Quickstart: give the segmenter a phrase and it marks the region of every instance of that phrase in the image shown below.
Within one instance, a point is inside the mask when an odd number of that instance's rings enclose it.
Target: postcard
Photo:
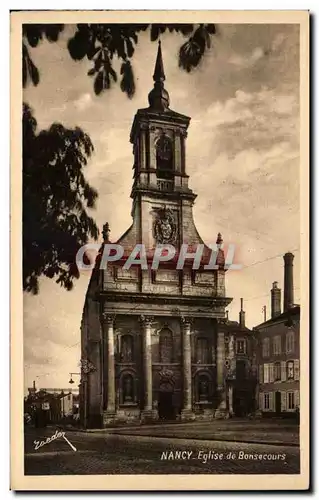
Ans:
[[[235,490],[308,490],[309,482],[309,11],[154,11],[11,11],[11,489],[16,490],[194,491]]]

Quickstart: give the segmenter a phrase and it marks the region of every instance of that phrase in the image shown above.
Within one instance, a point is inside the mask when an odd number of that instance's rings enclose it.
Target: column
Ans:
[[[227,412],[226,407],[226,398],[225,375],[225,345],[224,332],[218,331],[217,336],[217,387],[219,398],[218,406],[215,413],[215,417],[219,418],[225,416]]]
[[[142,330],[143,346],[143,357],[144,379],[144,408],[141,415],[143,420],[145,420],[153,417],[153,407],[152,409],[153,402],[152,393],[153,389],[152,382],[152,349],[151,330],[152,318],[148,316],[141,316],[141,320],[143,331]]]
[[[104,315],[105,327],[104,348],[104,370],[107,370],[106,377],[107,375],[107,396],[106,413],[110,416],[115,414],[115,371],[114,348],[114,325],[115,315],[111,315],[106,313]]]
[[[181,144],[181,172],[182,174],[186,174],[186,164],[185,145],[185,141],[187,136],[187,132],[183,130],[182,132],[181,130],[181,138],[180,136]]]
[[[182,334],[183,356],[183,408],[181,414],[183,420],[187,419],[191,419],[193,417],[192,408],[192,384],[191,361],[191,318],[181,317],[182,329]]]

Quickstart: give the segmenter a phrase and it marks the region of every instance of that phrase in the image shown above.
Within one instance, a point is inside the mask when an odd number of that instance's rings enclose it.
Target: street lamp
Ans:
[[[72,375],[77,375],[81,376],[81,373],[74,372],[70,372],[70,377],[69,384],[73,384],[74,382],[73,378],[72,380]]]

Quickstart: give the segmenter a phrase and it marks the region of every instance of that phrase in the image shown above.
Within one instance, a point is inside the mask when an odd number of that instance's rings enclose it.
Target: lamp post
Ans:
[[[81,371],[80,373],[74,372],[70,372],[70,376],[69,385],[74,383],[72,376],[77,375],[81,376],[80,384],[83,390],[83,419],[84,428],[88,427],[87,426],[87,411],[88,399],[87,395],[88,391],[88,374],[96,370],[96,367],[87,359],[82,358],[80,361]]]
[[[70,372],[70,377],[69,384],[73,384],[74,382],[74,380],[72,378],[73,375],[77,375],[81,376],[81,373],[75,372]]]

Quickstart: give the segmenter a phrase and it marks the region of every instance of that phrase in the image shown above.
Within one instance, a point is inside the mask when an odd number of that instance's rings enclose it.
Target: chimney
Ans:
[[[244,328],[245,326],[245,313],[243,309],[243,298],[239,299],[241,300],[241,309],[239,315],[239,320],[240,326]]]
[[[293,281],[293,262],[294,256],[290,251],[284,255],[284,313],[291,308],[294,304]]]
[[[272,286],[271,293],[271,318],[275,318],[281,314],[281,289],[278,288],[278,283],[279,282],[275,281]]]

